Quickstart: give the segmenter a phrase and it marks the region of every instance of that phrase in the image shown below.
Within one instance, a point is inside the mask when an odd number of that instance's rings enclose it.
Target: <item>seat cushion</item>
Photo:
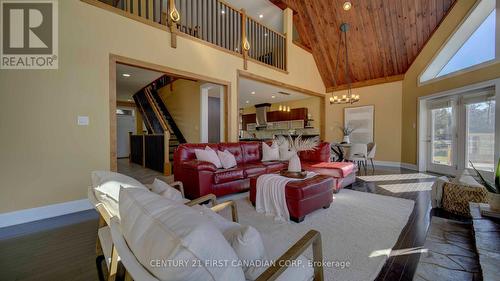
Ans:
[[[206,263],[206,261],[226,260],[231,262],[239,258],[219,230],[204,217],[195,210],[183,204],[170,200],[148,191],[133,189],[120,189],[120,197],[121,231],[131,251],[144,268],[160,280],[245,280],[244,274],[241,267],[231,266],[221,266],[217,264]],[[175,264],[179,265],[181,261],[188,261],[185,266],[174,266]],[[154,266],[163,262],[165,266]],[[168,266],[168,262],[172,262],[173,266]]]
[[[271,161],[267,162],[262,162],[262,163],[266,168],[266,173],[275,173],[280,171],[286,168],[287,167],[287,163],[286,162],[276,161]]]
[[[239,167],[234,167],[236,168],[226,169],[221,169],[217,170],[214,174],[214,183],[217,184],[225,183],[233,181],[240,179],[244,179],[245,177],[244,170]]]
[[[243,164],[238,166],[238,168],[241,168],[245,173],[245,177],[255,177],[266,173],[266,166],[265,166],[261,163],[252,163],[248,164]]]

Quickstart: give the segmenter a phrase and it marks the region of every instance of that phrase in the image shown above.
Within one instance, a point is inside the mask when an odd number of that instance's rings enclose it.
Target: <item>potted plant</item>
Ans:
[[[496,168],[495,177],[495,181],[494,183],[489,181],[483,177],[481,173],[476,169],[471,161],[469,161],[472,167],[476,173],[479,180],[484,187],[488,190],[489,194],[489,203],[491,210],[498,211],[500,212],[500,158],[499,160]]]
[[[288,139],[283,136],[278,136],[277,138],[279,146],[285,142],[288,142],[289,150],[295,152],[294,156],[289,159],[288,172],[298,172],[296,173],[302,172],[300,159],[298,155],[299,151],[315,150],[319,142],[319,137],[306,138],[302,138],[302,133],[294,139],[289,134]]]
[[[352,127],[347,126],[345,127],[339,127],[339,128],[343,133],[343,139],[342,143],[350,143],[350,137],[351,133],[355,131],[356,129]]]

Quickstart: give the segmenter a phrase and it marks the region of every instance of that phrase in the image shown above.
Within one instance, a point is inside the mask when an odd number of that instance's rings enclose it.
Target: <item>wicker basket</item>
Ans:
[[[467,217],[470,217],[469,206],[469,202],[482,203],[488,203],[488,195],[487,190],[483,187],[472,187],[458,184],[454,183],[445,183],[443,193],[443,208],[448,211],[452,213]]]

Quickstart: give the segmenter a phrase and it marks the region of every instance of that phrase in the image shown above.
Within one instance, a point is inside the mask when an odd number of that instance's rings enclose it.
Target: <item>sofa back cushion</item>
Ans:
[[[207,264],[206,261],[225,260],[230,262],[239,260],[236,254],[219,230],[204,217],[195,210],[180,203],[170,200],[148,191],[132,189],[120,189],[120,208],[122,233],[130,249],[134,254],[139,262],[151,273],[160,280],[245,280],[241,267],[231,266],[220,266],[220,264]],[[180,261],[187,261],[187,264],[181,264]],[[168,266],[169,261],[172,265]]]
[[[261,142],[240,142],[240,147],[241,145],[243,155],[243,159],[245,163],[251,163],[260,162],[262,158],[262,146]]]
[[[301,161],[308,162],[330,162],[330,154],[331,152],[330,143],[326,142],[320,142],[316,148],[315,150],[305,151],[300,152],[299,156],[301,160]]]
[[[241,164],[244,163],[243,154],[243,152],[239,143],[235,142],[237,143],[221,143],[218,145],[218,149],[221,151],[225,151],[226,150],[230,152],[235,157],[237,164]]]

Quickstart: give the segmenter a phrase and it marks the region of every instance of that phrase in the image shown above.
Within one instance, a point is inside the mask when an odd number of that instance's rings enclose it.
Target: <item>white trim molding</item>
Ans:
[[[90,203],[88,199],[82,199],[80,200],[70,201],[56,204],[10,212],[0,214],[0,228],[21,224],[45,219],[92,209],[94,208]]]

